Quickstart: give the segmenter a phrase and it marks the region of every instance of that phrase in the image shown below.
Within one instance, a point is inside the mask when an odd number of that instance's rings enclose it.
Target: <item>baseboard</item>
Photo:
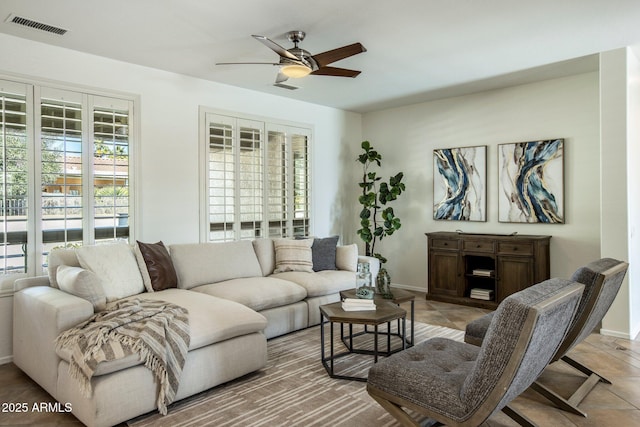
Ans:
[[[8,356],[0,357],[0,365],[7,364],[7,363],[11,363],[13,360],[12,354]]]
[[[428,289],[424,288],[415,286],[392,283],[391,286],[392,288],[396,288],[413,291],[418,292],[426,293]]]
[[[610,336],[618,338],[621,338],[629,340],[633,340],[628,333],[624,333],[617,331],[605,329],[601,328],[599,331],[601,335]]]

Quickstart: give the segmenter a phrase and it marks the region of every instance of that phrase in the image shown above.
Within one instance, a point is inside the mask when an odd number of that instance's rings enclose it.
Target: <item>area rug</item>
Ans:
[[[268,340],[268,361],[266,367],[256,372],[170,405],[166,417],[155,412],[130,420],[127,424],[132,427],[243,426],[303,426],[388,427],[400,425],[366,393],[366,383],[330,378],[320,360],[320,327],[316,326],[298,332]],[[339,359],[335,366],[336,373],[361,376],[365,376],[373,362],[373,356],[354,354]],[[419,343],[433,337],[443,337],[463,341],[464,331],[415,322],[415,342]],[[357,338],[356,345],[360,348],[370,347],[372,341],[370,333]],[[336,330],[336,352],[345,349],[339,339],[339,330]],[[400,345],[400,340],[394,336],[392,347]],[[386,350],[386,339],[380,339],[382,348]],[[325,325],[325,335],[329,328]]]

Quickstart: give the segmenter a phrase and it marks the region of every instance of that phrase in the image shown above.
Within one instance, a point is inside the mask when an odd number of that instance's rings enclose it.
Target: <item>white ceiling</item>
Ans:
[[[250,89],[357,112],[364,112],[594,70],[598,67],[597,53],[640,43],[640,0],[409,0],[392,2],[388,0],[325,0],[314,2],[281,0],[1,0],[0,5],[0,32],[45,43]],[[304,30],[308,35],[300,46],[314,54],[359,41],[367,48],[367,52],[336,62],[333,66],[363,70],[357,78],[314,76],[287,81],[300,88],[294,91],[273,87],[278,68],[267,65],[215,66],[216,62],[256,61],[265,62],[278,61],[276,54],[252,38],[252,34],[264,35],[287,48],[292,47],[284,35],[291,30]],[[70,30],[65,36],[59,36],[5,22],[10,13]]]

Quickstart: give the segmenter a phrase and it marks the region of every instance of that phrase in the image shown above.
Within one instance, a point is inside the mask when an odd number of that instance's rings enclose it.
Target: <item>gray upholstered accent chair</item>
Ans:
[[[611,384],[606,378],[568,356],[568,352],[587,337],[598,325],[611,306],[620,288],[625,275],[628,269],[628,263],[609,258],[605,258],[592,262],[580,268],[572,275],[571,280],[584,284],[585,288],[578,310],[565,339],[552,359],[552,362],[562,360],[588,376],[580,386],[567,400],[536,380],[530,387],[544,396],[563,410],[586,417],[586,413],[579,409],[578,405],[599,382]],[[466,325],[465,342],[477,345],[481,345],[494,313],[489,314]]]
[[[374,365],[369,371],[367,391],[379,404],[405,426],[419,426],[418,422],[406,410],[425,416],[428,420],[455,426],[478,426],[496,412],[507,409],[506,405],[528,387],[539,375],[555,353],[564,338],[578,305],[584,285],[561,279],[550,279],[533,288],[528,288],[506,298],[497,309],[481,347],[442,338],[433,338],[383,360]]]

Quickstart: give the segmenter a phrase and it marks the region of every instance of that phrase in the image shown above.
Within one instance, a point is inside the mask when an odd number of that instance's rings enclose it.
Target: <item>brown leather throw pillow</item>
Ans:
[[[168,252],[162,241],[154,244],[143,243],[137,240],[137,245],[144,260],[153,290],[158,291],[170,288],[177,288],[177,275]]]

